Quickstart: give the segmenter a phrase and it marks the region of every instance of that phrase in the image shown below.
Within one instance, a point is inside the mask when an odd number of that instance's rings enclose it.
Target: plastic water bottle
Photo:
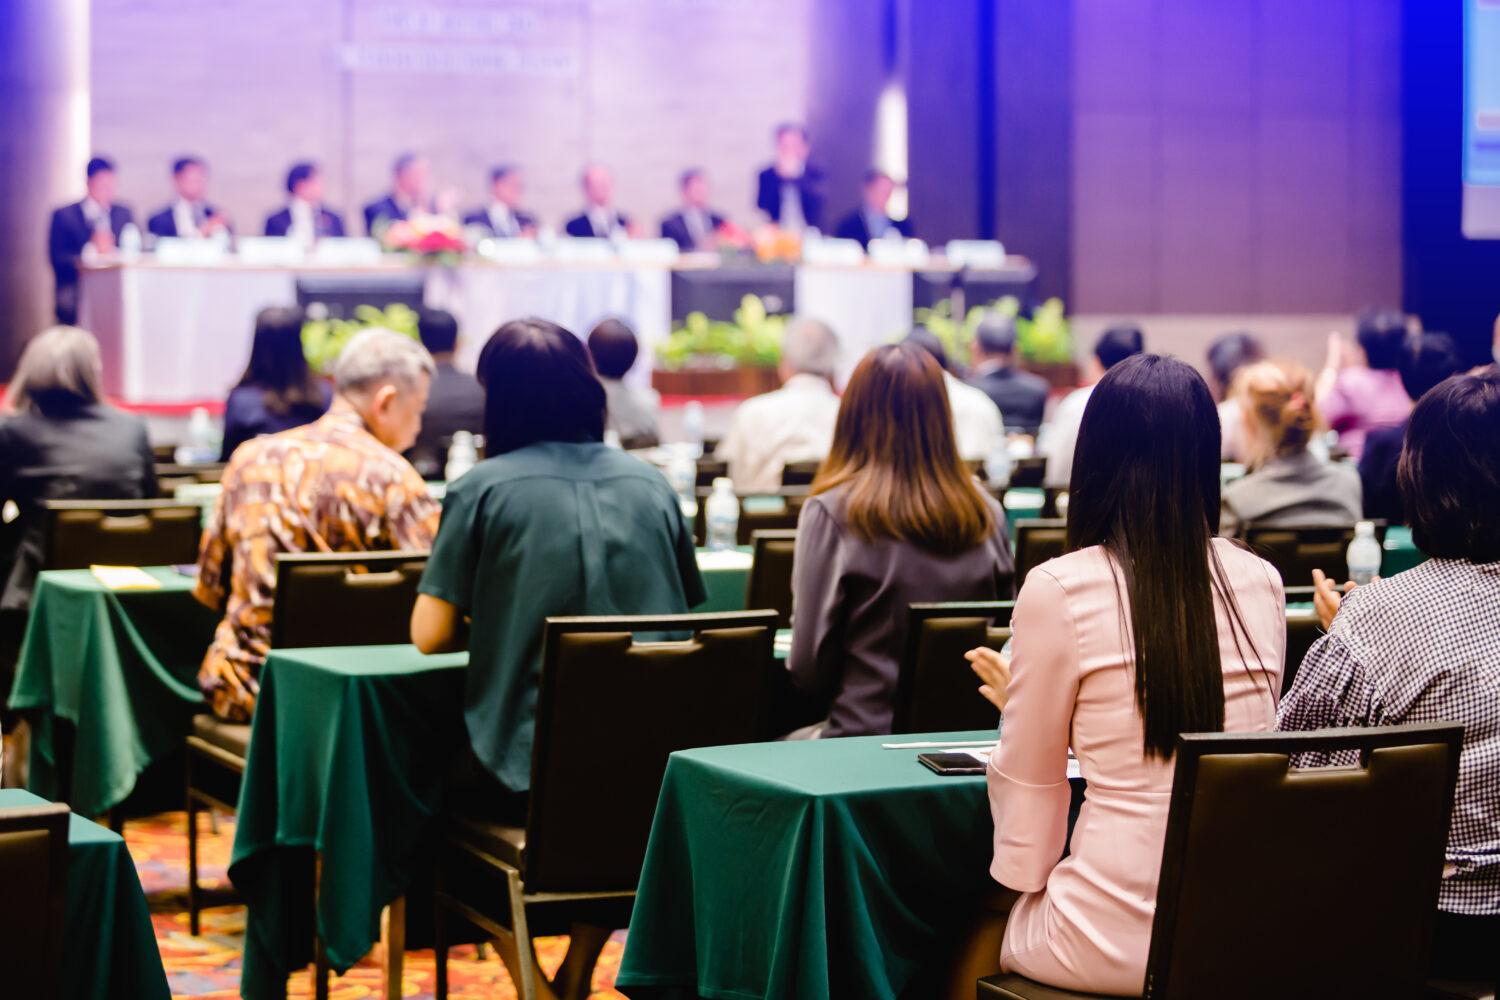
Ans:
[[[189,465],[209,463],[216,461],[219,456],[219,444],[216,440],[211,419],[206,409],[202,407],[194,407],[190,414],[186,435],[186,442],[175,449],[174,458],[179,465]]]
[[[704,411],[701,403],[697,400],[691,400],[684,405],[683,418],[684,441],[688,446],[692,458],[702,457],[703,452],[704,428]]]
[[[1008,440],[1002,437],[984,460],[984,469],[987,481],[990,486],[998,488],[1009,486],[1012,469],[1012,462]]]
[[[1379,574],[1383,555],[1381,546],[1375,535],[1375,525],[1369,521],[1361,521],[1356,524],[1354,538],[1347,551],[1347,561],[1350,578],[1356,585],[1365,585],[1373,581]]]
[[[142,236],[140,231],[134,223],[127,223],[121,230],[118,245],[118,249],[121,256],[128,259],[139,257],[142,251]]]
[[[448,483],[452,483],[469,471],[477,463],[477,451],[471,431],[459,430],[454,433],[449,449],[445,470],[445,478]]]
[[[679,499],[684,517],[690,520],[695,519],[697,512],[696,488],[697,476],[697,467],[695,458],[687,447],[679,445],[672,448],[667,468],[667,477]]]
[[[622,440],[618,430],[613,428],[607,428],[604,433],[603,442],[607,447],[618,450],[623,450]]]
[[[738,540],[738,522],[740,510],[740,502],[733,489],[732,480],[721,477],[714,480],[712,491],[706,503],[706,542],[709,550],[727,550],[735,547]]]

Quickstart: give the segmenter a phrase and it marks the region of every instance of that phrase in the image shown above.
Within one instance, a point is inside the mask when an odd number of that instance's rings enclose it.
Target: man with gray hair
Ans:
[[[335,398],[328,412],[316,422],[244,443],[235,451],[223,475],[222,488],[202,537],[195,598],[225,613],[199,671],[199,685],[217,716],[232,722],[248,722],[256,702],[259,670],[269,649],[276,556],[282,553],[430,549],[441,512],[418,473],[400,454],[415,442],[435,367],[429,354],[415,339],[391,330],[373,327],[354,336],[338,356],[333,369]]]
[[[773,492],[781,486],[783,467],[789,463],[825,459],[831,447],[839,403],[832,386],[839,353],[838,339],[825,323],[799,316],[789,322],[784,333],[780,371],[783,388],[745,401],[732,415],[730,427],[715,455],[729,463],[729,476],[739,492]]]

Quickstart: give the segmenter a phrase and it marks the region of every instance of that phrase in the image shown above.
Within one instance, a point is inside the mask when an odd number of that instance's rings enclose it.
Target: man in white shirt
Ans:
[[[1048,459],[1043,484],[1050,487],[1067,488],[1070,483],[1074,452],[1083,415],[1094,386],[1110,368],[1129,357],[1144,352],[1143,335],[1138,327],[1129,324],[1111,327],[1099,338],[1089,363],[1088,384],[1072,392],[1059,403],[1050,422],[1042,427],[1037,444],[1038,454]]]
[[[324,237],[345,237],[345,230],[342,218],[323,206],[324,190],[322,175],[314,163],[300,161],[289,170],[286,186],[290,199],[287,207],[269,217],[266,221],[264,230],[265,236],[293,238],[307,246]]]
[[[608,168],[594,163],[586,168],[580,180],[585,198],[585,208],[583,212],[566,223],[565,231],[568,236],[578,238],[611,238],[617,235],[637,236],[635,224],[626,216],[615,209],[613,203],[612,175]]]
[[[219,209],[206,201],[207,173],[206,165],[200,158],[190,156],[177,159],[172,166],[172,177],[176,196],[171,204],[149,218],[148,229],[156,237],[204,238],[230,226],[229,220]]]
[[[986,393],[957,379],[951,374],[945,348],[940,339],[928,329],[919,326],[913,329],[907,338],[932,354],[944,371],[944,379],[953,416],[956,443],[961,457],[966,461],[984,461],[1007,443],[1003,417],[999,409]]]
[[[832,382],[839,352],[837,337],[825,323],[799,316],[790,321],[785,331],[780,368],[783,388],[745,401],[734,413],[727,433],[716,450],[716,457],[727,461],[729,476],[738,492],[775,492],[781,485],[783,467],[789,463],[825,459],[831,447],[839,406]]]
[[[486,230],[494,237],[502,239],[535,238],[537,234],[537,225],[535,217],[521,209],[523,189],[523,174],[519,167],[512,165],[502,165],[494,168],[490,174],[491,200],[488,206],[474,211],[464,217],[464,226],[476,226]]]

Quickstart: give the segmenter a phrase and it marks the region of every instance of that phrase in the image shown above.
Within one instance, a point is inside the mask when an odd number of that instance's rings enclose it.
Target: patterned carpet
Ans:
[[[189,935],[186,898],[186,814],[177,811],[126,823],[125,834],[151,909],[156,936],[174,998],[210,998],[222,1000],[238,997],[244,918],[243,907],[216,908],[203,912],[203,933],[198,939]],[[509,977],[493,949],[487,949],[485,960],[476,960],[474,949],[465,945],[450,952],[450,997],[459,1000],[500,1000],[517,996]],[[233,821],[221,818],[217,836],[209,833],[206,818],[202,817],[204,835],[200,839],[200,870],[205,886],[228,885],[224,875],[233,839]],[[332,980],[331,1000],[357,1000],[381,996],[379,963],[369,956],[345,976]],[[403,997],[432,1000],[435,964],[432,951],[408,952],[404,966]],[[624,935],[618,933],[605,948],[595,973],[593,998],[622,998],[611,988],[622,957]],[[538,939],[538,951],[543,968],[550,974],[561,961],[568,941],[565,937]],[[289,985],[289,998],[312,997],[310,975],[294,974]]]

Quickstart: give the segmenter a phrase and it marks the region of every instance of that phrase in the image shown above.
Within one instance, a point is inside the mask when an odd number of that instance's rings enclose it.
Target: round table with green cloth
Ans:
[[[69,819],[69,856],[64,923],[65,941],[61,997],[65,1000],[171,1000],[148,908],[129,850],[121,837],[75,813]],[[20,789],[0,789],[0,809],[46,804],[42,798]],[[10,898],[3,903],[10,907],[33,905],[34,901]],[[0,995],[7,995],[0,983]]]
[[[939,776],[919,763],[917,749],[883,749],[887,742],[957,743],[995,738],[994,730],[921,736],[871,737],[721,747],[674,753],[666,769],[617,987],[631,996],[675,995],[742,1000],[847,997],[894,1000],[931,968],[992,882],[988,874],[993,834],[984,776]]]

